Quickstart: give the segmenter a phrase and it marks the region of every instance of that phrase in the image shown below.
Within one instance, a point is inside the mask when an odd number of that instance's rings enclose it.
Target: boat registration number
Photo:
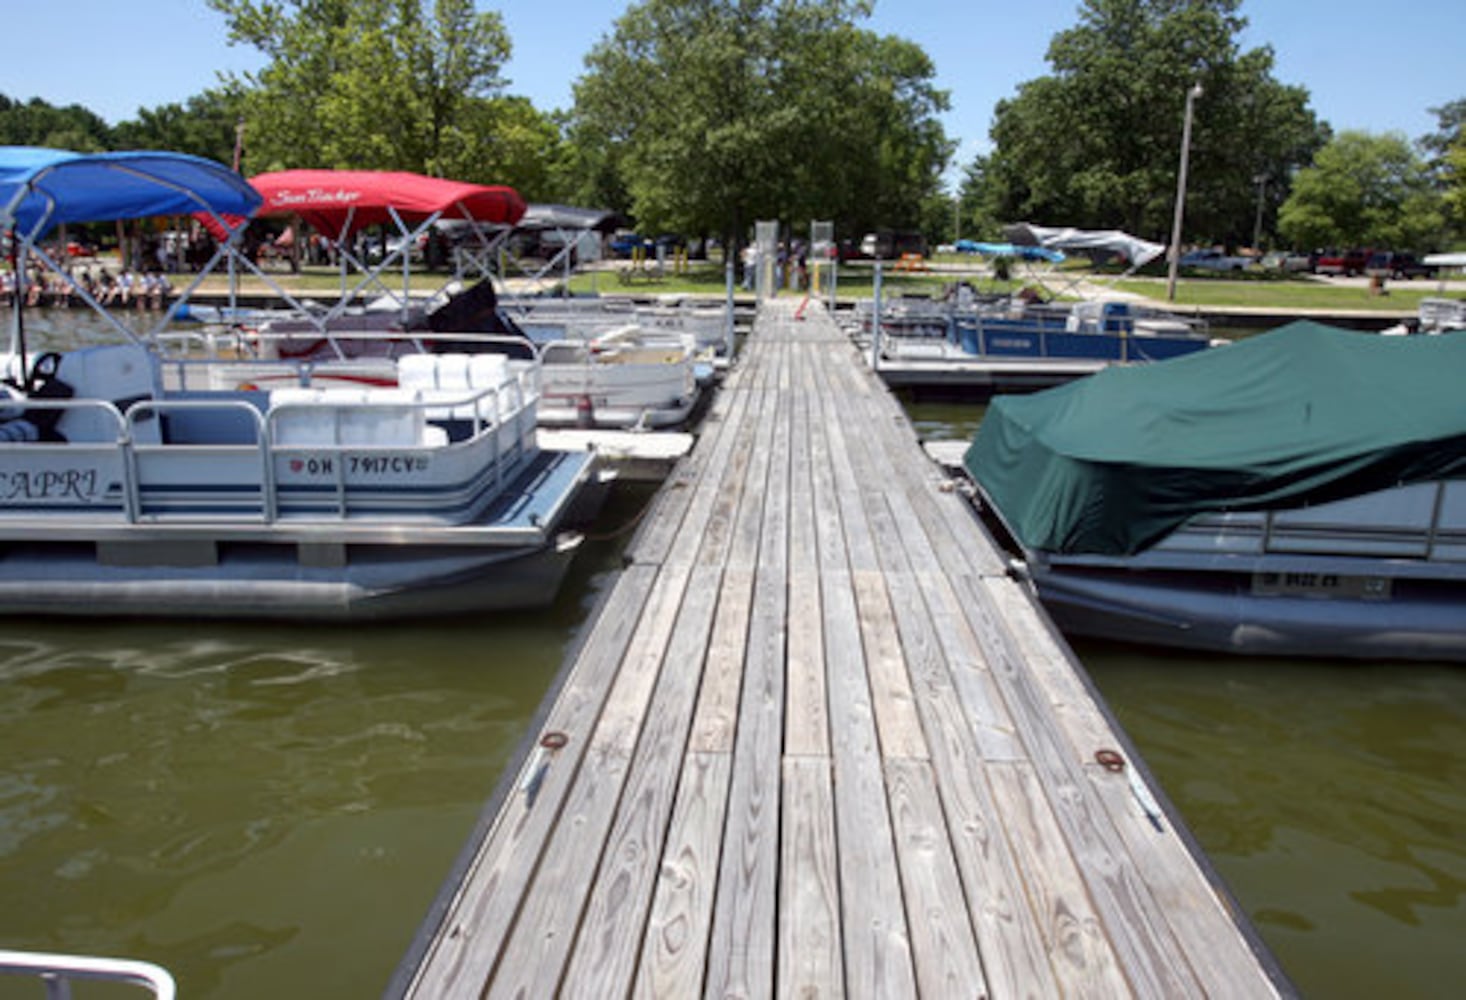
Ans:
[[[1257,572],[1252,576],[1252,593],[1256,596],[1337,598],[1361,600],[1390,600],[1393,582],[1387,577],[1298,572]]]

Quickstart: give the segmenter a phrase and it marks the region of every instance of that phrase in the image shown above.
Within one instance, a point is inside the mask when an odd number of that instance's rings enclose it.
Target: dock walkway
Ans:
[[[1282,996],[1291,990],[1161,803],[1071,656],[939,468],[925,458],[899,406],[817,305],[800,321],[791,302],[766,305],[695,446],[657,495],[617,582],[586,629],[536,727],[520,766],[511,769],[389,992],[412,997],[808,997]],[[1127,764],[1110,771],[1095,756],[1108,749]]]

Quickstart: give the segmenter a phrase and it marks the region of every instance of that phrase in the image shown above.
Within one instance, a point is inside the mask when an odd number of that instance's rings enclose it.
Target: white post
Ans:
[[[1167,295],[1168,301],[1174,301],[1179,264],[1180,246],[1183,219],[1194,100],[1203,93],[1199,81],[1187,92],[1184,117],[1177,192],[1169,260]]]
[[[873,372],[879,370],[880,345],[882,330],[882,261],[876,260],[874,267],[873,306],[871,344],[871,356],[870,363]]]
[[[730,254],[725,261],[726,302],[725,307],[725,353],[730,362],[733,358],[735,338],[735,266]]]

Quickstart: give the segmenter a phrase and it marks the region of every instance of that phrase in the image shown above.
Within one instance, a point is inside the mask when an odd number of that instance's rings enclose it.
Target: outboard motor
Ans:
[[[523,336],[522,332],[512,320],[502,314],[498,307],[497,295],[490,280],[484,280],[457,294],[427,316],[427,325],[430,330],[443,333],[466,332]]]

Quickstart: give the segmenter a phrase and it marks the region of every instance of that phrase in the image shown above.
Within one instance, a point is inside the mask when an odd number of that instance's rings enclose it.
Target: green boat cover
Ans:
[[[1109,370],[1043,393],[995,398],[965,456],[965,466],[1018,540],[1028,549],[1067,554],[1134,554],[1159,540],[1186,519],[1201,512],[1303,506],[1415,481],[1466,476],[1466,333],[1385,337],[1300,321],[1265,334],[1164,362]]]

